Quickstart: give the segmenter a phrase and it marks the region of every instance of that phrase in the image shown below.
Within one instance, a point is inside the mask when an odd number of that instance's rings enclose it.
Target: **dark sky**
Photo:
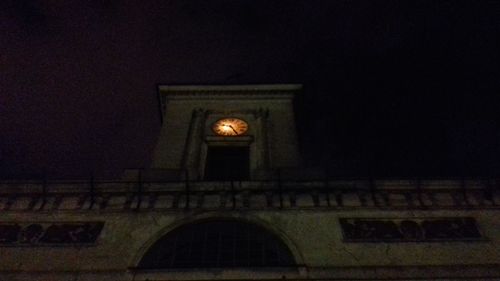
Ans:
[[[0,8],[0,176],[4,178],[36,178],[45,173],[51,178],[79,178],[94,174],[107,177],[119,175],[123,168],[147,167],[160,129],[156,84],[210,84],[303,83],[305,88],[303,95],[298,97],[296,109],[302,152],[307,166],[326,166],[336,175],[421,176],[450,176],[497,175],[500,164],[499,102],[496,97],[499,93],[500,5],[497,1],[225,1],[24,1],[2,1]]]

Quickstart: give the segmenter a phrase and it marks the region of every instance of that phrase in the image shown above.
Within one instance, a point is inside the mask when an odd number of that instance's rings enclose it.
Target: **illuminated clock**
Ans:
[[[212,129],[217,135],[226,136],[236,136],[244,134],[248,129],[248,123],[243,120],[236,118],[224,118],[217,121],[213,124]]]

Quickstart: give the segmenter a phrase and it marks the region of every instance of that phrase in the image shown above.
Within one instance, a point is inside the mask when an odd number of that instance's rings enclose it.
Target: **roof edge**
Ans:
[[[220,92],[229,91],[293,91],[297,91],[302,90],[303,87],[302,84],[245,84],[243,85],[159,85],[158,87],[159,91],[164,92],[194,92],[217,91],[222,91]]]

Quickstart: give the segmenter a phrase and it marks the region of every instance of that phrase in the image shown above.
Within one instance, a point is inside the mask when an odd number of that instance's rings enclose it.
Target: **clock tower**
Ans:
[[[312,177],[304,167],[296,169],[299,163],[292,100],[301,90],[301,85],[159,86],[163,123],[150,170],[129,170],[121,180],[46,180],[0,181],[0,280],[36,281],[99,280],[144,281],[150,280],[191,281],[222,281],[407,280],[474,280],[487,281],[500,280],[500,179],[384,179]],[[279,177],[272,176],[279,169]]]
[[[162,126],[160,136],[154,152],[151,168],[167,171],[184,171],[191,180],[256,180],[269,178],[276,169],[283,168],[298,167],[299,159],[293,110],[293,96],[302,90],[302,85],[280,84],[278,85],[261,85],[185,86],[159,86],[159,95],[161,102]]]

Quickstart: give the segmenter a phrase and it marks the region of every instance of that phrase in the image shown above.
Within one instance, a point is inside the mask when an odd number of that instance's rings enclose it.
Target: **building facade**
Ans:
[[[497,179],[445,179],[437,180],[391,179],[330,179],[323,173],[302,167],[298,150],[293,111],[293,97],[301,92],[301,85],[241,85],[237,86],[159,86],[163,124],[150,169],[124,171],[123,177],[114,181],[3,181],[0,186],[0,280],[330,280],[500,280],[500,191]]]

